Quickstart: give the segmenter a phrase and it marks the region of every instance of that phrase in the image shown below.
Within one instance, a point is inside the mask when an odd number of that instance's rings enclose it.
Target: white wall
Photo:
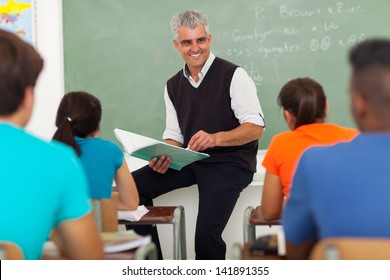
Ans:
[[[34,134],[43,138],[50,139],[55,131],[55,117],[59,102],[64,94],[64,79],[63,56],[63,43],[62,20],[62,0],[36,0],[36,37],[37,41],[36,44],[38,51],[44,59],[45,63],[44,68],[41,74],[35,89],[35,105],[32,117],[26,129]]]

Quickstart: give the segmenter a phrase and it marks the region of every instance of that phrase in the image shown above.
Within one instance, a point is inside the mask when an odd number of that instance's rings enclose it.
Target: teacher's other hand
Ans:
[[[149,167],[153,169],[155,171],[159,173],[164,174],[168,169],[172,161],[170,157],[164,156],[162,156],[158,158],[153,158],[149,163]]]

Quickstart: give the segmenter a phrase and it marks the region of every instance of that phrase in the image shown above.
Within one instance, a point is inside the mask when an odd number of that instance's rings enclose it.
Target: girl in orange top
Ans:
[[[299,78],[290,81],[284,85],[279,94],[278,99],[278,104],[283,108],[285,121],[291,131],[282,133],[274,136],[270,144],[262,164],[265,168],[266,172],[263,191],[260,210],[263,217],[268,220],[277,219],[280,217],[282,211],[284,198],[288,199],[294,173],[300,157],[306,149],[312,146],[335,144],[342,141],[351,141],[358,133],[357,129],[346,128],[333,124],[325,123],[325,119],[327,110],[327,103],[325,94],[321,85],[315,81],[309,78]]]

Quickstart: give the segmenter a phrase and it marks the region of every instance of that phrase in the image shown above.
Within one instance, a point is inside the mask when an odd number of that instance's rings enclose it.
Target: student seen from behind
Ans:
[[[262,215],[266,220],[278,219],[282,212],[284,201],[289,198],[290,190],[296,166],[301,155],[307,148],[317,145],[329,145],[344,141],[351,141],[358,133],[357,129],[345,128],[335,124],[326,123],[327,105],[327,100],[322,86],[317,82],[310,78],[297,78],[286,83],[282,88],[278,97],[278,103],[283,110],[284,117],[288,127],[291,131],[282,133],[274,136],[270,144],[265,157],[262,163],[266,170],[264,186],[262,195],[261,206],[256,209],[258,216]]]
[[[349,58],[352,69],[352,73],[350,81],[350,101],[353,119],[362,133],[350,142],[342,143],[329,147],[317,147],[309,149],[302,155],[293,181],[290,198],[283,213],[283,225],[287,242],[287,257],[301,259],[307,258],[314,243],[319,239],[334,237],[361,237],[390,238],[390,206],[389,202],[390,192],[390,39],[368,40],[358,44],[351,50]]]
[[[116,144],[98,137],[99,131],[99,126],[102,114],[102,109],[100,101],[94,96],[86,92],[79,91],[67,93],[61,101],[57,112],[56,121],[57,130],[53,137],[53,139],[64,143],[74,148],[79,156],[86,172],[89,184],[90,196],[93,199],[108,199],[112,198],[118,209],[123,210],[133,210],[138,207],[139,199],[137,188],[135,183],[126,163],[123,152]],[[112,193],[112,185],[114,178],[117,187],[118,193]]]
[[[0,166],[0,240],[15,242],[22,251],[25,259],[41,259],[43,245],[54,231],[58,233],[54,241],[59,249],[62,256],[72,259],[103,259],[102,243],[91,211],[91,206],[88,200],[88,190],[86,178],[79,160],[73,151],[64,145],[57,143],[48,143],[25,132],[24,128],[27,124],[32,114],[35,95],[34,90],[37,79],[43,67],[43,60],[31,45],[27,44],[14,34],[0,29],[0,153],[1,157]]]

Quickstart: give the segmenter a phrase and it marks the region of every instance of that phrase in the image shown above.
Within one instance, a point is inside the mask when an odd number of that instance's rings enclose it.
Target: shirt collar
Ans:
[[[211,51],[210,54],[205,64],[201,70],[198,74],[199,78],[201,79],[204,77],[211,66],[215,58],[215,56]],[[187,65],[185,64],[183,68],[183,75],[188,79],[192,79],[188,72]]]

